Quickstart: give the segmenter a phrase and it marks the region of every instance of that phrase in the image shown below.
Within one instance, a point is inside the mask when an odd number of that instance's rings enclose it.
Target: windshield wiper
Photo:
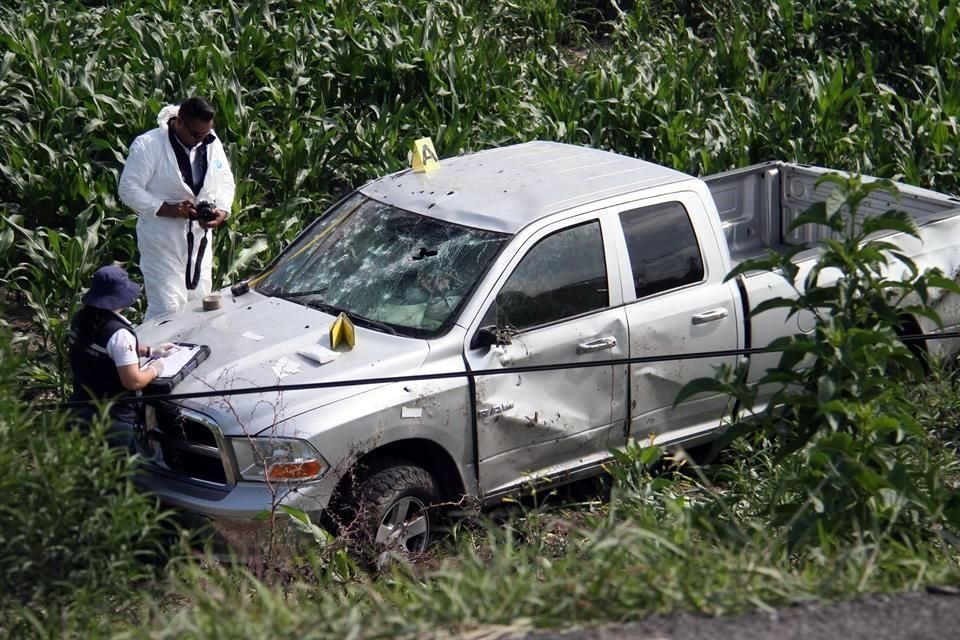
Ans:
[[[267,294],[276,297],[283,299],[290,299],[319,294],[326,292],[329,287],[324,287],[318,289],[294,292],[287,292],[279,291],[275,293]]]
[[[312,300],[304,303],[305,306],[318,309],[334,316],[338,315],[340,313],[345,313],[349,318],[351,315],[347,310],[325,302],[321,300]]]
[[[396,330],[388,324],[362,316],[352,315],[354,314],[348,314],[351,319],[362,325],[381,330],[392,335],[397,335]]]
[[[393,335],[397,335],[396,329],[387,324],[355,314],[343,308],[332,305],[322,301],[307,301],[304,306],[318,309],[334,316],[343,313],[352,321],[357,324],[371,328],[379,329],[386,333]]]

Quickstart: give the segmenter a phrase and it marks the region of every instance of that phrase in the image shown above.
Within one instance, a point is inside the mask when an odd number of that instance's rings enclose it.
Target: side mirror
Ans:
[[[502,330],[495,326],[491,325],[480,328],[474,338],[471,347],[478,348],[488,349],[493,346],[511,344],[510,334],[506,331]]]

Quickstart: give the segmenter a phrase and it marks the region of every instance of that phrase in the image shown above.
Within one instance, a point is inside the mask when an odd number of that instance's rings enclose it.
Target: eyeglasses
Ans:
[[[180,121],[186,131],[192,139],[197,140],[201,140],[211,133],[212,129],[212,125],[204,131],[199,131],[192,129],[182,118]]]

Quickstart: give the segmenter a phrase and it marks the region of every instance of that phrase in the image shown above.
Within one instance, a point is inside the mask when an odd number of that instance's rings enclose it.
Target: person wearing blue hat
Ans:
[[[140,294],[141,287],[132,281],[124,269],[118,266],[105,266],[96,271],[91,286],[82,299],[83,305],[71,321],[69,354],[74,386],[70,401],[87,402],[78,409],[75,416],[80,425],[89,425],[98,410],[94,401],[104,401],[137,392],[163,373],[163,358],[177,348],[171,343],[165,343],[152,348],[139,344],[133,325],[119,313],[134,304]],[[135,426],[139,420],[139,407],[130,401],[112,404],[110,409],[111,427],[109,432],[111,441],[120,446],[131,445]],[[140,367],[140,357],[153,358],[146,366]]]

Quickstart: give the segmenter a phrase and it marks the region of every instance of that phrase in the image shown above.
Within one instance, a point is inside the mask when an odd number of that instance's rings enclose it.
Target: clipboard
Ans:
[[[149,383],[143,391],[145,395],[152,394],[163,394],[170,393],[176,385],[180,382],[211,354],[209,346],[186,343],[174,343],[180,348],[175,352],[162,359],[164,366],[163,374]]]

